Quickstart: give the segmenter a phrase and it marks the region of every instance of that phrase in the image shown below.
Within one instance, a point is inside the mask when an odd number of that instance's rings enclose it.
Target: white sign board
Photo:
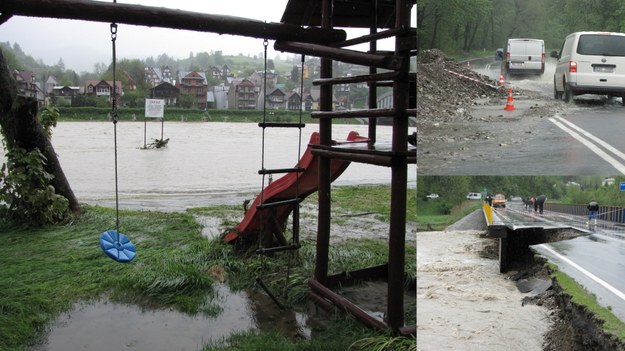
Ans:
[[[161,99],[146,99],[145,102],[145,117],[148,118],[163,118],[164,116],[164,109],[165,101]]]

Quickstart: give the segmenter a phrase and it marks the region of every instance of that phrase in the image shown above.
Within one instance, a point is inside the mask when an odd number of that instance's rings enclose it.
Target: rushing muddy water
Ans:
[[[148,144],[153,140],[161,137],[161,122],[150,122],[144,129],[144,122],[119,122],[117,126],[119,202],[121,208],[174,211],[220,203],[239,203],[260,191],[263,178],[257,174],[262,165],[262,129],[253,123],[233,123],[211,122],[206,123],[164,122],[163,137],[170,140],[165,148],[143,150],[145,129]],[[68,180],[80,202],[110,206],[114,205],[115,197],[114,149],[113,122],[61,122],[53,131],[52,142]],[[294,166],[298,160],[298,131],[290,129],[266,129],[265,134],[265,168],[285,168]],[[391,172],[389,168],[356,163],[352,163],[334,184],[389,184]],[[332,138],[342,141],[352,129],[367,136],[367,125],[334,125]],[[378,142],[390,142],[392,130],[386,126],[378,126]],[[317,130],[317,125],[311,125],[302,130],[302,154],[309,140],[311,133]],[[414,185],[416,181],[416,166],[410,165],[408,179]],[[2,160],[4,151],[0,150]]]
[[[442,232],[419,232],[417,239],[417,350],[454,350],[497,351],[502,350],[517,351],[542,350],[543,336],[549,329],[552,323],[547,308],[535,305],[522,305],[522,299],[530,295],[519,292],[515,284],[499,273],[497,261],[480,257],[479,253],[489,241],[480,237],[483,231],[446,231]]]

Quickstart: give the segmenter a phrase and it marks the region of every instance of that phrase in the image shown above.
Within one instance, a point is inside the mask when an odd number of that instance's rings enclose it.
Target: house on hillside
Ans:
[[[255,84],[255,85],[261,89],[263,89],[264,85],[264,80],[265,76],[264,71],[257,71],[246,78],[249,80]],[[272,70],[267,72],[267,91],[272,91],[272,89],[276,88],[277,82],[277,75],[274,70]]]
[[[85,87],[84,92],[87,96],[106,97],[110,105],[113,101],[113,81],[99,80],[87,80],[85,83]],[[115,90],[117,95],[116,99],[118,106],[121,102],[121,98],[123,95],[122,81],[116,81],[115,87],[116,86]]]
[[[222,75],[221,68],[216,66],[210,66],[207,73],[209,73],[212,78],[217,79],[222,79]]]
[[[145,67],[144,78],[146,82],[152,87],[155,87],[160,84],[164,82],[174,84],[174,76],[169,66],[165,65],[159,68],[157,67]]]
[[[77,86],[62,86],[58,85],[53,88],[51,94],[52,96],[70,98],[70,99],[75,96],[80,94],[81,87]]]
[[[269,93],[266,97],[267,109],[270,110],[282,110],[286,109],[286,98],[287,94],[279,88],[275,88],[274,90]],[[262,109],[262,104],[261,107]]]
[[[223,64],[221,68],[222,74],[221,80],[227,80],[227,78],[232,76],[231,70],[229,66],[227,64]]]
[[[308,93],[305,93],[303,96],[303,102],[302,100],[303,105],[303,109],[306,111],[312,111],[315,104],[314,98],[313,98],[312,94]]]
[[[53,88],[59,86],[60,84],[56,78],[56,77],[52,76],[49,76],[44,84],[44,90],[48,95],[52,94],[53,90]]]
[[[300,94],[296,92],[292,92],[288,94],[287,99],[286,106],[287,110],[295,111],[299,111],[299,110],[301,106],[301,101]]]
[[[152,99],[160,99],[165,100],[165,105],[172,105],[176,104],[178,96],[180,95],[180,89],[173,85],[167,82],[163,82],[150,89],[150,95]]]
[[[320,88],[318,87],[311,87],[309,92],[310,96],[311,103],[311,110],[314,111],[318,111],[320,108],[319,104],[320,94]],[[335,100],[333,96],[333,101]]]
[[[191,95],[195,97],[196,105],[199,108],[206,108],[207,96],[208,88],[208,84],[206,76],[204,72],[191,71],[189,72],[179,72],[178,77],[176,81],[176,85],[180,90],[180,94],[187,94]]]
[[[68,102],[70,106],[73,104],[73,98],[76,96],[81,94],[81,86],[66,86],[58,85],[53,87],[51,91],[48,95],[51,98],[56,99],[58,104],[58,99],[62,99]]]
[[[232,76],[231,71],[228,65],[224,64],[220,66],[211,66],[209,67],[208,72],[212,77],[212,78],[220,80],[225,81],[230,77]]]
[[[230,86],[223,83],[221,84],[213,87],[213,94],[215,102],[214,107],[216,109],[228,109],[229,104],[228,97],[228,93]]]
[[[39,90],[37,84],[36,77],[34,73],[30,71],[20,71],[16,70],[14,73],[14,77],[17,83],[18,95],[28,97],[37,98],[37,94]]]
[[[230,86],[228,93],[228,104],[229,108],[234,109],[256,109],[257,103],[258,92],[254,83],[247,79],[235,79]]]

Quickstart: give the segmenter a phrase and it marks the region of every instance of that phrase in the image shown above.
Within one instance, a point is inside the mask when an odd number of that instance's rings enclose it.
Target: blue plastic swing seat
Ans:
[[[118,262],[130,262],[136,255],[136,250],[134,246],[127,236],[114,230],[109,230],[101,234],[100,241],[100,245],[103,251],[111,258]]]

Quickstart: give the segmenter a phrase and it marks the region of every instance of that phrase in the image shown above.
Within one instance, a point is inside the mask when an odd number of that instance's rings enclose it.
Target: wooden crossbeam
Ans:
[[[158,7],[96,1],[84,0],[1,0],[0,5],[0,19],[9,16],[22,16],[80,20],[110,23],[112,22],[143,26],[178,29],[234,35],[272,40],[291,40],[322,44],[336,42],[345,40],[346,36],[345,30],[315,28],[304,28],[299,26],[280,23],[269,23],[247,18],[223,15],[215,15]]]

